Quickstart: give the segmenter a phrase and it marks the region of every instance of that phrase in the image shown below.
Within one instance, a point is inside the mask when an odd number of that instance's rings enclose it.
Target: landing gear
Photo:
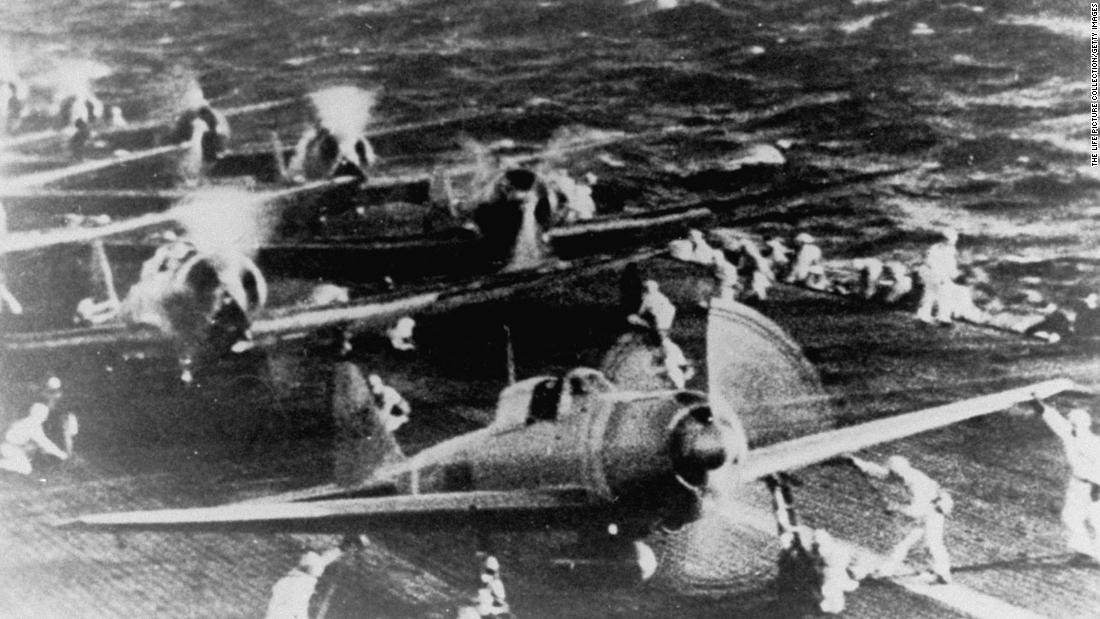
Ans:
[[[772,496],[780,544],[775,585],[778,598],[786,605],[793,604],[800,608],[811,608],[815,606],[820,588],[819,574],[809,547],[813,541],[807,537],[808,530],[798,525],[798,519],[791,487],[793,479],[781,473],[770,477],[766,481]]]
[[[623,530],[615,523],[610,523],[603,529],[592,529],[582,532],[569,557],[555,558],[551,564],[561,571],[562,575],[581,584],[604,586],[612,585],[633,586],[649,580],[657,572],[658,562],[656,555],[650,546],[639,539],[640,535],[635,535]]]

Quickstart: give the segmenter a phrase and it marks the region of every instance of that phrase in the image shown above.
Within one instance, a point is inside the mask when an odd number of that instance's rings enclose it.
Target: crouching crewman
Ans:
[[[6,432],[0,445],[0,468],[24,475],[29,475],[33,472],[31,457],[38,449],[63,461],[69,459],[69,454],[57,446],[46,434],[43,427],[49,416],[51,408],[60,396],[61,382],[55,377],[51,377],[47,382],[47,386],[42,399],[31,406],[28,416],[13,423]],[[70,431],[75,436],[76,426],[75,418],[65,424],[68,445],[71,441]]]

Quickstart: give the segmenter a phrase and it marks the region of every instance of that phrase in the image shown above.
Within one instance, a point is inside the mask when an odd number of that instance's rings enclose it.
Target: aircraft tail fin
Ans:
[[[333,367],[332,386],[332,413],[335,430],[334,455],[334,470],[336,482],[342,485],[356,485],[368,478],[380,467],[401,462],[405,457],[393,434],[383,421],[365,378],[359,368],[352,362],[339,362]]]

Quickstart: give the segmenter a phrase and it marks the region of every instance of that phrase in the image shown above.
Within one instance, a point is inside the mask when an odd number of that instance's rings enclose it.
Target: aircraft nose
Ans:
[[[673,470],[685,482],[694,487],[701,489],[707,485],[708,474],[724,465],[731,454],[726,436],[709,407],[700,406],[689,410],[672,428],[669,447]]]

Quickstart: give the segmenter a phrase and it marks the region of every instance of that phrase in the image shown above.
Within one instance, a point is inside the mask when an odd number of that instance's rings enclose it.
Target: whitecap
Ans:
[[[782,165],[786,163],[786,159],[778,148],[770,144],[750,144],[734,152],[731,158],[723,163],[723,169],[733,171],[749,165]]]
[[[1089,21],[1081,17],[1070,18],[1050,15],[1039,15],[1017,16],[1007,17],[997,22],[1004,25],[1031,26],[1040,27],[1057,34],[1084,40],[1089,40],[1091,36],[1091,25]]]
[[[935,31],[925,23],[921,22],[916,22],[910,34],[917,36],[926,36],[935,34]]]
[[[296,57],[283,60],[282,64],[294,67],[302,66],[306,64],[311,63],[317,59],[317,56],[304,56],[300,57]]]
[[[837,28],[847,34],[852,34],[856,32],[869,29],[873,22],[886,14],[876,14],[874,15],[869,15],[856,20],[852,20],[841,23]]]

